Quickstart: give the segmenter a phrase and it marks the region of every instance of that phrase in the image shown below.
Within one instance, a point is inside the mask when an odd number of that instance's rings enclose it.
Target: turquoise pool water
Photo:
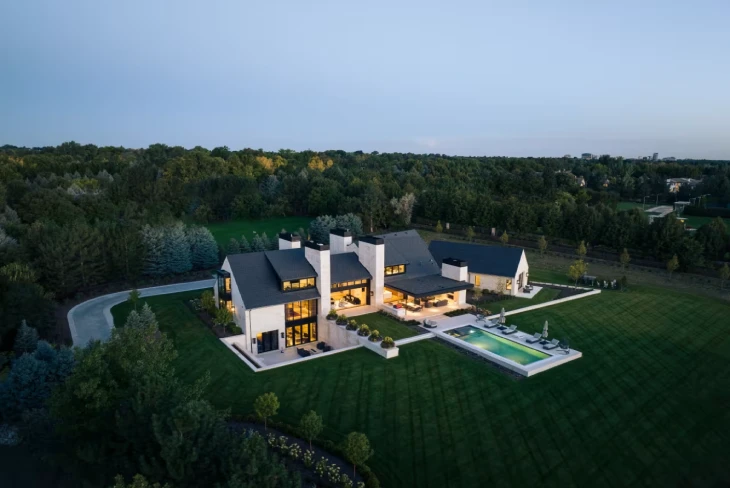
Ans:
[[[472,326],[465,326],[443,332],[475,346],[493,353],[522,365],[528,365],[537,361],[550,357],[550,355],[536,350],[484,331]]]

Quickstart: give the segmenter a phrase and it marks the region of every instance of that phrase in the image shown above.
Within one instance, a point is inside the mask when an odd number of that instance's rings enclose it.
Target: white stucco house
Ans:
[[[529,276],[529,267],[524,249],[513,247],[489,246],[445,241],[431,241],[429,248],[431,253],[438,262],[450,257],[468,262],[468,282],[481,289],[495,292],[500,291],[509,295],[517,295],[528,284]]]
[[[281,351],[288,348],[311,347],[311,343],[328,342],[331,334],[326,316],[331,309],[338,311],[367,306],[398,311],[433,311],[466,304],[466,290],[477,286],[488,289],[495,278],[511,278],[512,294],[527,283],[527,264],[523,251],[512,248],[499,248],[504,255],[493,256],[491,247],[483,246],[469,246],[467,253],[460,248],[445,249],[436,257],[415,230],[380,235],[362,236],[354,243],[352,233],[344,229],[332,229],[328,244],[302,240],[297,234],[283,233],[279,235],[279,250],[229,255],[218,272],[215,293],[217,306],[231,309],[236,324],[243,330],[236,347],[241,353],[254,356]],[[493,258],[503,260],[514,255],[519,251],[522,255],[517,264],[504,264],[502,268],[487,268],[484,263]],[[513,268],[512,273],[505,277],[498,274]],[[472,259],[478,264],[475,269],[470,268]]]

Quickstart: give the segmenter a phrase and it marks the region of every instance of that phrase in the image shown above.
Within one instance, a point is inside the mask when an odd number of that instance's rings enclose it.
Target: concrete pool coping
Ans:
[[[435,336],[452,344],[470,351],[522,376],[529,377],[582,357],[582,352],[572,349],[567,352],[558,349],[546,350],[539,346],[527,343],[526,340],[533,336],[519,331],[513,334],[507,335],[486,328],[476,324],[475,315],[468,314],[451,318],[463,320],[452,320],[448,326],[434,332]],[[470,326],[476,329],[510,341],[536,351],[549,355],[550,356],[527,365],[523,365],[499,355],[471,344],[459,338],[449,335],[444,332],[466,326]]]

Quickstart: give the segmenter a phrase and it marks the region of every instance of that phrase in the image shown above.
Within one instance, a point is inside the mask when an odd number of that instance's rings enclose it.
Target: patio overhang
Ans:
[[[421,298],[448,293],[465,290],[473,288],[473,284],[467,282],[459,281],[447,278],[440,275],[426,275],[428,276],[390,281],[385,283],[385,287],[393,289],[415,298]]]

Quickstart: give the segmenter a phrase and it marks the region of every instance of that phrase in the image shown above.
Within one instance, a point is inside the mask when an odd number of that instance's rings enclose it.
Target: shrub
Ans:
[[[313,459],[314,451],[312,450],[305,450],[303,456],[303,460],[304,464],[307,468],[311,468],[313,464]]]
[[[370,335],[368,339],[372,342],[377,342],[381,340],[380,334],[378,330],[373,330]]]
[[[356,320],[354,319],[350,319],[347,325],[347,330],[353,331],[358,330],[359,326]]]
[[[230,327],[230,328],[232,335],[238,335],[242,334],[242,330],[241,327],[234,325]]]
[[[333,309],[331,309],[327,315],[326,318],[328,320],[336,320],[338,317],[337,312]]]
[[[358,335],[365,337],[369,336],[370,335],[370,331],[369,327],[365,324],[363,324],[359,327],[358,331]]]
[[[395,344],[394,340],[390,337],[385,337],[381,343],[381,347],[385,349],[394,348]]]
[[[347,325],[348,321],[347,317],[344,315],[338,315],[336,319],[336,324],[342,326],[343,326]]]

